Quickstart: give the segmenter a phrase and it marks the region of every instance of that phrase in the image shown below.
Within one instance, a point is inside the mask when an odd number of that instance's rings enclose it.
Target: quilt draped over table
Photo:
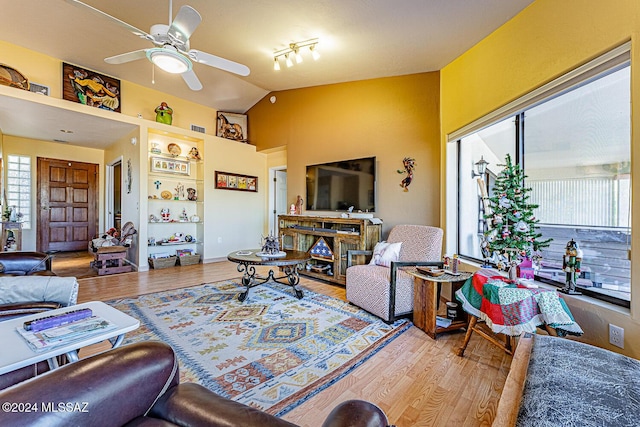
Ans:
[[[460,302],[466,312],[486,322],[494,333],[500,333],[512,336],[518,336],[526,332],[535,333],[537,326],[547,324],[556,330],[559,336],[568,335],[582,335],[583,331],[575,321],[567,305],[555,290],[525,287],[507,279],[494,270],[481,269],[465,282],[461,289],[456,292],[456,297]]]

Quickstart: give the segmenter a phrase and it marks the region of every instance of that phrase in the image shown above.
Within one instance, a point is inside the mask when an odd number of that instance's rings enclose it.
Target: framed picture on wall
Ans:
[[[63,62],[62,66],[63,86],[63,99],[111,111],[120,112],[121,103],[120,92],[120,80],[74,65]]]
[[[216,136],[241,142],[248,143],[247,126],[247,115],[234,113],[222,112],[218,112],[217,117]]]
[[[216,189],[221,189],[242,191],[257,192],[258,186],[257,187],[258,177],[225,172],[215,171],[215,179]]]
[[[181,160],[165,158],[166,157],[150,157],[150,171],[157,173],[167,173],[185,175],[190,175],[190,162]]]

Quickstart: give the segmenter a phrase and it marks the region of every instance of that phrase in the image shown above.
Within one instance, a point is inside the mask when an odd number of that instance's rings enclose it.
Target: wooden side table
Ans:
[[[428,334],[431,338],[436,339],[437,334],[445,332],[467,328],[468,324],[468,316],[462,310],[458,310],[459,314],[459,318],[453,320],[451,324],[447,327],[438,327],[436,324],[436,318],[438,310],[438,300],[440,292],[438,290],[442,283],[451,283],[451,294],[448,301],[453,301],[455,293],[472,274],[467,272],[462,272],[458,275],[454,275],[446,273],[442,276],[434,277],[424,274],[416,270],[408,270],[407,272],[414,276],[414,297],[413,320],[414,325]]]

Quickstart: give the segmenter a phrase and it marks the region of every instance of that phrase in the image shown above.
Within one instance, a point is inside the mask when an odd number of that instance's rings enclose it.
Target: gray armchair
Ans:
[[[442,267],[442,250],[443,230],[437,227],[418,225],[397,225],[391,230],[387,239],[387,243],[401,243],[398,260],[390,263],[389,267],[378,265],[350,265],[353,255],[371,254],[366,251],[352,251],[348,256],[348,267],[346,271],[346,297],[348,301],[381,318],[387,322],[392,322],[401,317],[407,317],[411,315],[413,310],[413,277],[401,269],[405,266],[433,266]]]

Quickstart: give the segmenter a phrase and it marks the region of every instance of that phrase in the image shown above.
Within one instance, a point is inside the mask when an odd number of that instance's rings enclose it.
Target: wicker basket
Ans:
[[[162,269],[166,268],[173,267],[176,265],[176,256],[169,256],[171,257],[161,258],[149,258],[148,261],[150,265],[153,269]]]
[[[200,255],[198,254],[186,255],[186,254],[177,257],[178,261],[178,264],[182,266],[193,265],[198,264],[200,261]]]

